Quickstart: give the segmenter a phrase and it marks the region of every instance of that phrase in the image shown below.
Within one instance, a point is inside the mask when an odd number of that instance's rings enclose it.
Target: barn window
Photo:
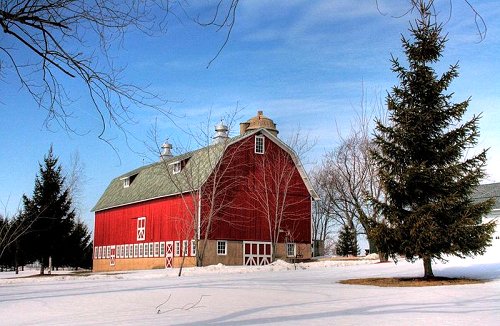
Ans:
[[[295,257],[296,255],[296,244],[294,243],[287,243],[286,246],[287,252],[287,256],[290,257]]]
[[[154,245],[154,257],[158,257],[159,255],[159,246],[160,248],[159,242],[155,242]]]
[[[137,239],[138,241],[142,241],[145,240],[146,224],[146,217],[139,217],[137,220]]]
[[[217,243],[217,254],[220,255],[227,255],[227,241],[223,240],[218,240]]]
[[[183,252],[183,256],[188,256],[189,251],[188,248],[189,250],[188,244],[188,240],[183,240],[183,246],[182,250]]]
[[[258,136],[255,136],[255,153],[260,154],[264,154],[265,150],[264,141],[264,136],[260,135],[256,135]]]
[[[160,244],[160,257],[164,257],[165,255],[165,244],[166,243],[162,242]]]
[[[154,255],[154,245],[153,243],[149,243],[149,257],[153,257]]]
[[[133,174],[135,175],[128,176],[121,178],[121,179],[123,183],[123,188],[127,188],[130,187],[130,186],[134,180],[136,178],[137,174]]]
[[[195,240],[191,240],[191,256],[196,256],[196,242]]]
[[[97,259],[98,257],[98,247],[94,247],[94,259]]]
[[[100,259],[102,258],[102,247],[97,247],[98,249],[98,253],[97,258]]]
[[[134,244],[133,247],[133,251],[134,249],[133,253],[133,257],[136,258],[138,257],[138,244]]]
[[[177,162],[172,163],[172,173],[175,174],[180,173],[182,168],[181,162],[179,161]]]
[[[109,259],[110,259],[111,255],[111,246],[107,246],[107,253],[106,258]]]
[[[144,246],[141,242],[141,244],[139,244],[139,255],[138,253],[139,258],[142,258],[143,256],[143,252]]]
[[[176,256],[180,256],[180,241],[175,241],[175,246],[174,244],[175,248],[174,255]]]

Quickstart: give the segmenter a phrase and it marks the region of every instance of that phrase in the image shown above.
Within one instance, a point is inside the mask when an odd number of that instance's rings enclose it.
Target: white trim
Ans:
[[[155,242],[154,245],[154,257],[159,257],[160,255],[160,244],[159,242]]]
[[[216,245],[216,251],[218,256],[225,255],[223,256],[227,255],[228,248],[227,247],[227,240],[217,240]],[[219,244],[221,244],[224,243],[224,252],[220,251],[219,250]]]
[[[196,256],[196,240],[191,240],[191,256]]]
[[[182,161],[174,161],[176,162],[172,162],[168,164],[172,166],[172,174],[175,174],[173,175],[180,173],[182,170]]]
[[[253,266],[255,265],[259,266],[260,265],[269,265],[272,261],[272,250],[273,250],[271,242],[247,241],[243,241],[243,265]],[[246,249],[248,245],[249,250]]]
[[[180,243],[180,241],[175,241],[174,244],[174,255],[175,257],[179,257],[181,252]]]
[[[260,135],[255,135],[254,140],[254,153],[257,154],[261,154],[259,155],[265,154],[265,138],[263,135],[259,134]],[[262,142],[262,146],[261,151],[256,150],[261,146],[258,146],[258,141],[261,140]]]
[[[201,239],[201,188],[197,190],[198,192],[198,208],[197,225],[197,239]]]
[[[139,245],[138,244],[134,244],[133,247],[133,251],[134,249],[133,253],[133,257],[136,258],[138,257],[138,249]]]
[[[154,257],[154,243],[152,242],[150,242],[148,248],[149,246],[149,257]]]
[[[286,247],[285,248],[287,257],[296,257],[297,253],[297,248],[296,243],[286,243]],[[291,255],[289,251],[289,246],[293,246],[293,252]]]
[[[137,220],[137,241],[144,241],[146,237],[146,217],[138,217]]]
[[[138,257],[141,258],[143,257],[144,251],[144,245],[145,244],[141,243],[139,245]]]
[[[189,247],[188,243],[189,244],[188,240],[183,240],[182,245],[182,256],[189,256]]]
[[[165,248],[166,250],[165,242],[161,241],[163,242],[160,242],[159,255],[161,257],[165,257],[165,251],[166,253]]]

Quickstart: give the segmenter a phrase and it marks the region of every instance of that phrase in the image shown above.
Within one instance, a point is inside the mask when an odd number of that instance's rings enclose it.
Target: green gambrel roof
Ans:
[[[98,211],[145,201],[198,190],[207,180],[228,147],[244,138],[260,133],[265,134],[268,138],[290,154],[312,198],[316,200],[318,196],[312,187],[305,171],[293,150],[264,128],[254,130],[230,139],[224,143],[208,146],[198,150],[145,166],[134,170],[113,179],[95,206],[91,211]],[[173,174],[173,165],[177,162],[183,162],[181,173]],[[129,187],[124,187],[124,181],[128,177],[131,181]]]
[[[222,156],[227,144],[213,145],[191,152],[136,169],[113,179],[95,206],[91,211],[99,211],[128,204],[154,199],[196,190],[205,182]],[[173,174],[173,164],[180,161],[184,165],[180,173]],[[131,181],[129,187],[124,187],[124,181],[128,177]]]

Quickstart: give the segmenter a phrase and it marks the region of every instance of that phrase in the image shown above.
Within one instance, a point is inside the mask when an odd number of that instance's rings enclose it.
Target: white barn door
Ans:
[[[263,242],[247,241],[243,241],[243,265],[266,265],[271,263],[272,257],[272,247],[271,242]]]
[[[165,251],[166,255],[165,262],[165,268],[172,268],[173,266],[173,241],[167,241],[166,244]]]

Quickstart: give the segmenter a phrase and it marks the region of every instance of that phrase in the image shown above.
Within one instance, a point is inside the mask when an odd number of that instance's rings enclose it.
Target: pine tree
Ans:
[[[64,186],[65,179],[62,173],[61,167],[58,163],[58,158],[54,156],[52,146],[48,153],[44,158],[44,165],[40,165],[40,172],[36,177],[33,197],[29,198],[24,194],[23,199],[24,209],[22,214],[22,218],[27,219],[31,228],[22,239],[21,244],[22,249],[28,256],[31,261],[38,260],[41,265],[40,273],[44,274],[44,268],[51,256],[54,266],[60,266],[64,263],[65,257],[69,253],[65,252],[68,245],[70,235],[75,223],[75,215],[74,211],[71,207],[71,198],[69,192]]]
[[[482,216],[492,209],[493,201],[475,202],[470,197],[484,175],[484,168],[486,161],[486,149],[471,157],[465,157],[466,151],[476,145],[479,134],[478,125],[479,115],[462,124],[461,120],[469,104],[469,100],[452,104],[452,94],[445,93],[453,79],[458,76],[458,64],[452,65],[439,77],[432,66],[440,60],[447,39],[441,35],[442,25],[432,21],[431,5],[421,0],[419,6],[420,16],[410,28],[413,40],[402,37],[403,48],[410,66],[406,69],[396,58],[392,58],[392,69],[398,76],[400,84],[392,88],[387,98],[389,117],[388,125],[377,120],[375,140],[378,149],[372,153],[380,170],[380,176],[386,195],[385,202],[374,202],[375,206],[383,212],[385,223],[378,224],[373,232],[382,251],[386,252],[396,261],[398,253],[413,262],[419,258],[423,259],[425,278],[433,278],[432,259],[444,259],[446,254],[462,257],[482,254],[490,243],[494,226],[490,224],[480,224]]]
[[[347,224],[345,224],[340,231],[336,248],[336,254],[342,256],[346,256],[350,255],[357,256],[359,251],[359,247],[357,241],[357,237],[356,230],[352,227]]]

